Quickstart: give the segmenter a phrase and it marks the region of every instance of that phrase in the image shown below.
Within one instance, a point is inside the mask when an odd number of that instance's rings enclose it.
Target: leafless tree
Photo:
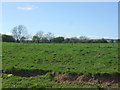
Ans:
[[[49,33],[45,34],[45,36],[48,40],[52,40],[50,39],[54,38],[54,34],[51,33],[51,32],[47,32]]]
[[[15,26],[12,30],[12,34],[13,38],[17,40],[19,42],[21,38],[26,36],[27,34],[27,30],[25,26],[23,25],[17,25],[19,26]]]
[[[79,39],[82,40],[88,40],[89,38],[85,36],[80,36]]]
[[[38,42],[40,42],[44,36],[44,32],[42,31],[38,31],[35,36],[39,37],[38,38]]]

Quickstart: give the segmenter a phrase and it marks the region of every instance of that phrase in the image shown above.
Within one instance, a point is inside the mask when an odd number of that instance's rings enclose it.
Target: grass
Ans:
[[[118,73],[118,44],[116,43],[88,43],[70,44],[66,43],[62,44],[58,43],[60,44],[53,43],[47,44],[41,43],[43,44],[31,43],[3,43],[3,45],[2,50],[3,48],[2,55],[2,64],[3,70],[19,70],[23,69],[24,70],[33,70],[37,69],[42,70],[50,70],[54,72],[59,72],[69,74],[81,74],[81,73],[85,74],[89,73],[93,74],[102,73]],[[3,74],[3,87],[14,87],[18,88],[22,87],[26,87],[26,84],[29,86],[27,87],[31,88],[49,87],[47,88],[54,87],[59,87],[61,86],[63,88],[68,87],[72,88],[77,87],[104,87],[97,85],[93,86],[85,84],[85,85],[78,84],[73,85],[69,84],[58,83],[55,78],[50,79],[50,78],[49,74],[48,76],[44,75],[40,76],[26,78],[15,76],[9,77],[8,79],[6,74]],[[18,86],[11,86],[13,82],[14,84]],[[22,80],[17,82],[18,79],[22,79]],[[31,82],[32,84],[27,84],[27,83]],[[42,84],[43,82],[44,84],[44,85]]]

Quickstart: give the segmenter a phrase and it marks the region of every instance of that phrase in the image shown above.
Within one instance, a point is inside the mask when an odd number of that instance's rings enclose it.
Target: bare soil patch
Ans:
[[[14,76],[27,77],[32,77],[40,75],[43,75],[49,72],[52,72],[49,70],[44,71],[46,70],[33,69],[35,70],[27,70],[23,69],[19,70],[15,69],[13,70],[4,70],[1,72],[8,74],[13,74]]]
[[[71,75],[63,74],[59,74],[54,77],[56,77],[62,82],[68,82],[72,83],[77,82],[81,82],[94,83],[101,84],[105,84],[110,83],[108,84],[120,83],[120,74],[118,73],[112,74],[108,74],[104,73],[106,74],[102,74],[88,75]]]

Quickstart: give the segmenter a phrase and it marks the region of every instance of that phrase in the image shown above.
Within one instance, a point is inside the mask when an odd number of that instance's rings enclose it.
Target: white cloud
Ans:
[[[74,35],[69,35],[65,34],[63,35],[55,35],[55,37],[59,37],[59,36],[67,38],[77,37]]]
[[[101,38],[108,39],[117,39],[117,37],[108,37],[96,36],[88,36],[86,35],[86,37],[88,37],[90,39],[103,39]],[[85,36],[85,35],[75,36],[77,35],[69,35],[66,34],[62,35],[55,35],[55,37],[57,37],[61,36],[67,38],[77,37],[78,38],[81,36]]]
[[[93,39],[101,39],[103,37],[95,36],[87,36],[88,38]]]
[[[1,34],[12,35],[12,33],[10,32],[5,33],[1,32],[0,31]]]
[[[7,33],[5,34],[7,35],[11,35],[13,34],[9,32]]]
[[[32,10],[38,8],[37,6],[29,5],[25,6],[20,6],[16,7],[16,9],[23,10]]]
[[[34,8],[30,7],[17,7],[17,9],[22,10],[32,10]]]
[[[104,37],[100,36],[102,37],[98,36],[87,36],[88,38],[93,39],[103,39],[101,38],[108,39],[117,39],[119,37]]]

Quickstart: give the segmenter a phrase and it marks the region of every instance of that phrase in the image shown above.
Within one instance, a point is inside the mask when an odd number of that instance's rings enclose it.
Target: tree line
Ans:
[[[120,41],[120,40],[112,40],[114,39],[109,40],[103,39],[105,38],[99,39],[93,39],[95,40],[91,39],[87,38],[89,37],[83,36],[78,37],[80,38],[75,37],[67,38],[61,36],[55,37],[53,33],[50,32],[46,33],[42,32],[44,31],[39,31],[33,36],[29,35],[27,32],[27,28],[23,25],[17,25],[19,26],[15,26],[12,30],[12,35],[9,35],[1,34],[2,38],[2,41],[5,42],[15,42],[22,43],[20,42],[25,43],[112,43]]]

